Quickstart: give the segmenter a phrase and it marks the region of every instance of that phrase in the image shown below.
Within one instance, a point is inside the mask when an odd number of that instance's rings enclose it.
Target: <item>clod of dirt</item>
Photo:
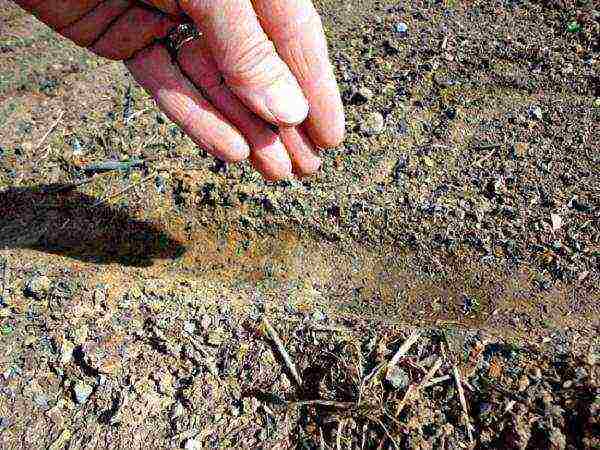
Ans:
[[[52,283],[50,279],[46,276],[34,276],[28,280],[25,286],[24,293],[27,297],[32,297],[38,300],[42,299],[47,295],[51,288]]]
[[[361,122],[360,126],[361,130],[365,135],[370,136],[381,134],[385,128],[385,122],[384,118],[381,113],[376,112],[372,112],[361,118]]]

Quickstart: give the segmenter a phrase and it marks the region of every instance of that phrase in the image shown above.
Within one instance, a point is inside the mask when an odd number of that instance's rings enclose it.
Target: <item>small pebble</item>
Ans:
[[[368,136],[372,136],[380,134],[384,131],[385,126],[385,122],[384,118],[381,114],[377,112],[373,112],[366,115],[361,118],[360,128],[362,132]]]
[[[406,34],[408,31],[408,26],[407,24],[403,22],[400,22],[396,24],[395,29],[396,33],[402,34]]]
[[[190,321],[186,321],[185,323],[184,321],[184,327],[183,325],[184,331],[185,331],[190,334],[192,334],[195,332],[196,328],[195,324],[194,323]]]
[[[396,389],[404,389],[409,385],[410,381],[407,372],[403,369],[396,366],[389,366],[386,376],[386,380]]]
[[[543,118],[543,114],[542,110],[539,106],[535,106],[530,108],[529,113],[531,117],[536,119],[538,120],[542,120]]]
[[[358,93],[361,96],[366,100],[369,100],[373,98],[375,96],[374,95],[373,91],[369,88],[365,86],[359,88]]]
[[[572,380],[568,380],[563,383],[563,387],[564,389],[568,389],[572,387],[573,386],[573,382]]]
[[[79,381],[73,386],[73,390],[75,398],[78,404],[82,404],[86,402],[93,391],[93,387],[83,382]]]
[[[312,317],[313,321],[318,322],[325,320],[326,318],[325,313],[324,315],[322,311],[317,310],[312,313]]]

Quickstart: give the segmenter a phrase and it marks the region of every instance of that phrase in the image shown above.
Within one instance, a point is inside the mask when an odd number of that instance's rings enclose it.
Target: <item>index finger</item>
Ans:
[[[345,130],[345,121],[343,107],[339,90],[329,58],[327,44],[320,17],[310,0],[289,0],[278,2],[270,0],[253,0],[255,10],[263,28],[275,45],[279,55],[287,64],[299,83],[310,105],[306,128],[314,142],[321,147],[335,147],[343,141]]]

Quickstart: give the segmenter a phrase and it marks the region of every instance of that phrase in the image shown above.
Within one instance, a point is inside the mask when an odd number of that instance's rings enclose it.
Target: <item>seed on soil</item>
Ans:
[[[42,299],[47,295],[50,290],[52,284],[50,279],[46,276],[34,276],[27,281],[24,291],[24,294],[29,297],[32,297],[38,300]]]
[[[377,112],[373,112],[361,117],[360,128],[363,133],[368,136],[372,136],[380,134],[384,131],[385,125],[385,121],[383,115]]]
[[[75,397],[75,399],[78,404],[82,404],[86,402],[93,391],[93,387],[86,383],[81,381],[79,381],[74,384],[73,388],[73,392]]]

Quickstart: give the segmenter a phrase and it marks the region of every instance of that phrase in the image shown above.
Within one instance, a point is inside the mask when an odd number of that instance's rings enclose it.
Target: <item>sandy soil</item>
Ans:
[[[310,179],[265,184],[248,165],[226,167],[209,158],[171,125],[119,64],[97,59],[59,38],[4,0],[0,0],[0,343],[0,447],[5,448],[140,448],[152,439],[161,448],[297,447],[302,448],[595,448],[597,437],[600,265],[600,11],[593,2],[529,1],[441,2],[319,1],[348,115],[348,137],[343,147],[326,153],[323,172]],[[87,179],[84,167],[112,160],[125,161],[143,160],[143,165],[105,174],[72,190],[56,192],[59,186]],[[278,331],[302,378],[299,386],[265,328],[265,316]],[[416,342],[392,365],[390,359],[415,332]],[[428,381],[448,375],[452,376],[426,388]]]

